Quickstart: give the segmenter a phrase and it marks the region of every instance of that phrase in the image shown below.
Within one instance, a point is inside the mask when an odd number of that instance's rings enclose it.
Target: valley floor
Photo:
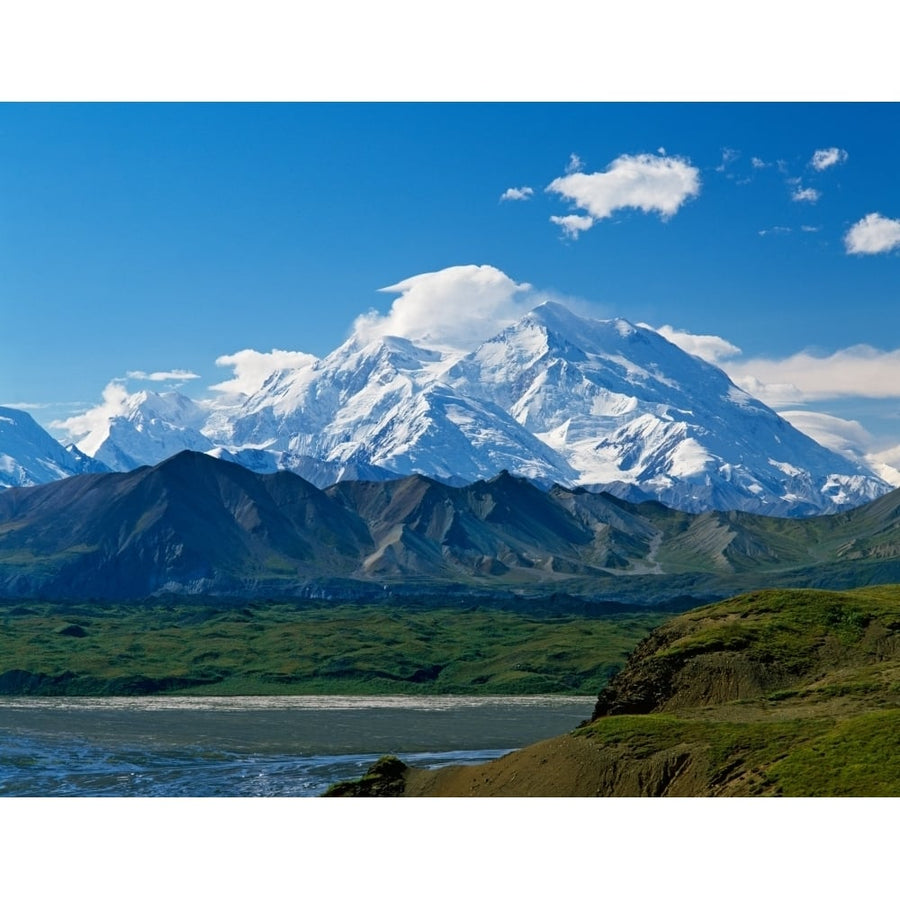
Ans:
[[[55,696],[186,694],[213,696],[333,694],[444,694],[521,695],[557,693],[595,695],[620,667],[639,640],[668,616],[658,612],[599,613],[595,616],[516,611],[475,607],[349,604],[296,606],[285,603],[226,604],[182,601],[177,604],[120,606],[41,604],[35,603],[0,606],[0,694]]]

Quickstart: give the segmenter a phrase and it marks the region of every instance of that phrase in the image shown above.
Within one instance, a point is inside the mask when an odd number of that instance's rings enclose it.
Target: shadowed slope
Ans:
[[[0,597],[137,598],[161,592],[258,595],[267,591],[294,592],[332,590],[339,579],[349,593],[382,594],[385,586],[443,591],[450,585],[473,591],[565,592],[588,597],[655,603],[683,596],[712,598],[772,584],[835,587],[900,580],[900,491],[851,512],[802,520],[774,518],[738,512],[683,513],[650,501],[636,504],[608,495],[555,486],[548,492],[506,473],[459,488],[416,475],[388,482],[342,482],[322,491],[292,473],[259,474],[208,455],[186,451],[154,467],[123,474],[83,475],[36,487],[9,489],[0,493]]]
[[[241,587],[255,577],[297,576],[299,571],[322,571],[332,562],[356,555],[368,545],[368,531],[358,519],[330,502],[319,490],[288,472],[259,477],[242,467],[186,451],[156,466],[127,473],[71,479],[29,491],[7,492],[0,499],[0,544],[7,567],[20,567],[22,579],[34,579],[38,594],[49,596],[137,597],[170,587],[190,592]]]

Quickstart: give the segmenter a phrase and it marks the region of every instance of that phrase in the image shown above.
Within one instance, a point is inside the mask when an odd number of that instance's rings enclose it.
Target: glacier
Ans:
[[[889,491],[891,486],[862,464],[824,448],[732,382],[721,369],[681,349],[654,330],[622,319],[600,320],[579,316],[559,302],[547,301],[467,353],[395,336],[355,334],[326,356],[275,372],[253,394],[194,401],[177,392],[132,394],[125,409],[77,441],[78,450],[118,471],[157,463],[185,448],[210,453],[260,472],[290,469],[320,487],[344,480],[381,480],[419,473],[452,484],[469,483],[507,471],[541,484],[604,490],[630,500],[653,500],[690,512],[737,509],[774,515],[807,515],[833,512],[862,504]]]
[[[31,486],[56,480],[77,474],[106,472],[111,471],[109,467],[74,447],[66,447],[57,441],[26,412],[14,408],[0,407],[0,488]]]

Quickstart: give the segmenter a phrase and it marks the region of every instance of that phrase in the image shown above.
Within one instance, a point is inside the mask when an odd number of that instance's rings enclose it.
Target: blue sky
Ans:
[[[414,276],[464,265],[490,266],[541,295],[569,298],[581,310],[723,340],[683,343],[710,356],[779,409],[805,414],[808,429],[824,428],[823,412],[864,425],[867,433],[830,421],[830,429],[869,453],[900,446],[900,303],[896,303],[900,278],[900,108],[890,104],[618,103],[1,104],[0,109],[0,261],[4,341],[0,365],[0,404],[25,405],[44,426],[98,404],[105,385],[120,378],[129,390],[173,386],[197,398],[231,373],[215,359],[245,349],[303,351],[323,356],[347,337],[356,318],[372,308],[386,315],[397,295],[378,291]],[[645,202],[628,193],[651,170],[662,176]],[[127,373],[197,375],[147,381]],[[466,303],[462,283],[448,302]],[[576,232],[553,219],[582,225]]]

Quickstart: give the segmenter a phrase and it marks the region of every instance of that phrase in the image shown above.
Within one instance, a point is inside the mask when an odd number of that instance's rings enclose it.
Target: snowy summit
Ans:
[[[182,449],[205,450],[258,471],[291,470],[322,486],[345,478],[377,480],[418,473],[456,484],[492,477],[504,469],[547,486],[553,483],[607,490],[632,499],[655,499],[682,510],[741,509],[777,515],[817,514],[858,505],[886,492],[890,486],[866,468],[819,445],[733,383],[721,369],[679,348],[653,329],[620,319],[600,320],[579,316],[558,302],[544,302],[469,352],[361,329],[325,358],[304,357],[301,363],[275,373],[249,395],[237,399],[194,402],[179,394],[142,391],[79,440],[78,448],[115,469],[155,463]]]

